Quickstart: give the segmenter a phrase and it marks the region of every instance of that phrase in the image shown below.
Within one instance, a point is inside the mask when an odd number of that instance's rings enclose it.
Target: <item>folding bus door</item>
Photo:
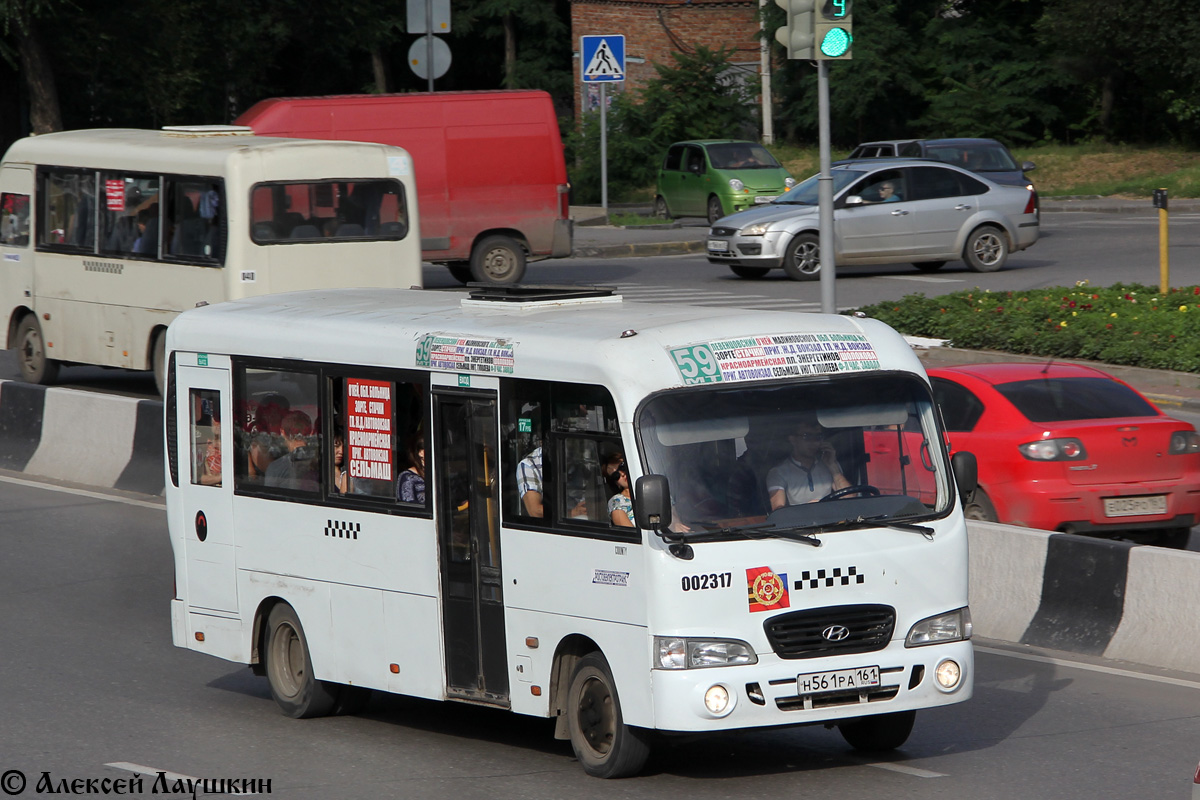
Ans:
[[[435,389],[434,402],[436,508],[439,543],[448,695],[503,705],[509,703],[500,545],[497,410],[496,392]]]

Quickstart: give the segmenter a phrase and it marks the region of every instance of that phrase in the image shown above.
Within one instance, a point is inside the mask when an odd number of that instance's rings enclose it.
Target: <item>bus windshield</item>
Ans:
[[[716,531],[767,522],[791,526],[823,526],[847,521],[876,520],[882,524],[911,522],[947,514],[951,503],[950,474],[928,386],[915,375],[877,372],[871,375],[782,384],[690,389],[661,394],[643,405],[638,422],[647,473],[667,476],[676,518],[693,531]]]

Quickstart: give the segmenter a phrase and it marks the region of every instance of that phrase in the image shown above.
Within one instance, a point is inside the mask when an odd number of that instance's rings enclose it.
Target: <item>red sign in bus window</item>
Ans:
[[[357,379],[347,379],[347,431],[348,467],[350,477],[392,481],[394,442],[392,424],[392,384],[388,382]]]

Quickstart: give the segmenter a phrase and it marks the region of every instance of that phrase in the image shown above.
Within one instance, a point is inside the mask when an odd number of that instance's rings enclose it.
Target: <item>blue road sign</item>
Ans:
[[[600,82],[616,82],[625,80],[625,35],[592,35],[581,37],[581,74],[583,83]]]

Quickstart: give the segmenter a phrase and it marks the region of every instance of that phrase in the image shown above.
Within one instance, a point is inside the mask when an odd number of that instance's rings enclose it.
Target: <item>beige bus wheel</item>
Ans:
[[[58,361],[48,358],[40,326],[35,315],[28,314],[20,320],[17,330],[16,341],[17,356],[22,378],[28,382],[36,384],[49,384],[56,380],[60,366]]]
[[[298,617],[292,607],[281,602],[270,611],[266,635],[266,672],[273,697],[285,715],[295,718],[308,718],[328,715],[334,708],[337,698],[337,687],[314,678],[309,649]]]

